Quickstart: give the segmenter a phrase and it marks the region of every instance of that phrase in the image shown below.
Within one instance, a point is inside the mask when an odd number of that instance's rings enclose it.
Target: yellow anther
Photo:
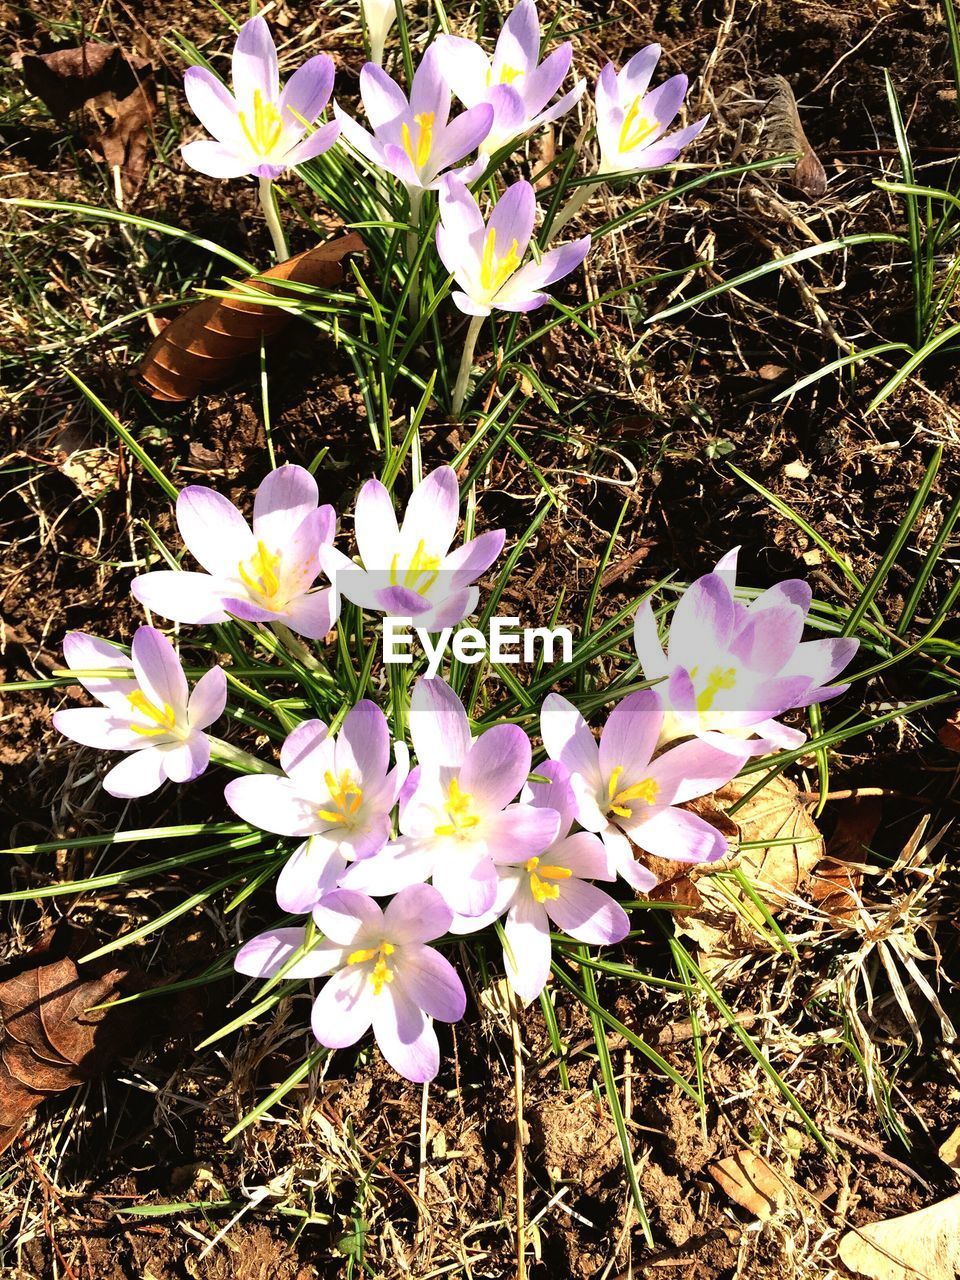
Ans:
[[[482,288],[492,296],[497,293],[509,277],[520,266],[520,257],[518,253],[518,241],[514,239],[508,252],[502,257],[498,257],[496,250],[496,231],[491,226],[486,233],[480,271],[480,280]]]
[[[273,608],[280,588],[279,566],[281,561],[281,554],[270,552],[262,541],[258,541],[256,553],[247,561],[238,563],[238,575],[250,592],[259,597],[263,607]]]
[[[126,697],[132,709],[153,722],[153,726],[141,725],[131,722],[129,727],[136,733],[145,736],[154,736],[166,733],[174,733],[176,728],[176,716],[172,707],[166,701],[160,709],[148,699],[142,690],[138,689]]]
[[[736,683],[736,669],[732,667],[724,669],[716,666],[709,674],[705,688],[697,695],[696,702],[697,709],[701,714],[708,712],[712,707],[718,692],[733,689]],[[694,675],[695,668],[690,675]]]
[[[331,808],[317,809],[317,816],[323,820],[349,826],[356,815],[362,803],[362,788],[353,780],[349,770],[342,770],[338,776],[328,769],[324,774],[324,782],[330,794]]]
[[[621,129],[619,143],[619,148],[622,153],[628,152],[643,144],[655,131],[658,123],[641,111],[642,95],[634,98],[625,116]]]
[[[660,790],[659,784],[653,779],[648,777],[622,790],[618,790],[619,780],[624,771],[624,766],[618,766],[612,771],[608,785],[608,812],[624,818],[632,818],[632,810],[628,804],[639,801],[649,805],[653,805]]]
[[[432,137],[435,118],[435,112],[426,112],[413,116],[417,127],[417,137],[415,145],[408,124],[404,123],[401,130],[403,148],[416,169],[421,171],[429,159],[432,148]]]
[[[238,119],[245,137],[252,150],[261,157],[269,155],[279,141],[283,131],[283,120],[280,112],[272,101],[264,101],[261,90],[256,89],[253,96],[252,125],[248,121],[244,112],[238,113]]]
[[[542,903],[548,900],[556,900],[560,893],[559,884],[553,882],[565,880],[573,875],[571,869],[551,864],[542,864],[540,857],[532,857],[523,865],[530,877],[530,888],[535,901]]]
[[[425,554],[425,540],[421,538],[403,574],[402,586],[425,594],[436,580],[441,563],[441,557]],[[399,585],[398,578],[400,573],[399,558],[401,553],[397,552],[391,559],[390,574],[390,583],[394,586]]]
[[[387,962],[389,957],[393,955],[396,949],[393,944],[383,941],[376,947],[357,950],[350,954],[347,959],[348,965],[366,964],[375,960],[376,962],[369,976],[369,980],[373,988],[375,995],[379,995],[385,985],[393,981],[394,975]]]
[[[449,823],[438,825],[435,829],[435,834],[442,836],[460,836],[466,831],[479,825],[480,818],[471,812],[472,796],[461,791],[457,778],[453,778],[450,782],[445,810],[450,819]]]

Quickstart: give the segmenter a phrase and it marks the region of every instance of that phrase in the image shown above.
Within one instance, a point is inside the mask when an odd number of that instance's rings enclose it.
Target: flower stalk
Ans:
[[[483,322],[484,316],[472,316],[466,332],[461,360],[454,389],[451,408],[452,416],[455,421],[460,419],[465,399],[477,341]]]
[[[272,179],[261,177],[259,181],[259,200],[273,244],[277,263],[284,261],[289,257],[289,251],[285,236],[279,216]]]

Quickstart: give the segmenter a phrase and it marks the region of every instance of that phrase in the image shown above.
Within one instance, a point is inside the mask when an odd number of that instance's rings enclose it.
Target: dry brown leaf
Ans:
[[[939,1158],[956,1173],[960,1176],[960,1125],[945,1139],[938,1149]]]
[[[866,861],[871,843],[879,827],[883,812],[882,797],[862,797],[841,802],[837,823],[828,843],[825,857],[812,873],[806,892],[812,901],[837,921],[853,921],[859,918],[860,890],[864,874],[859,866]]]
[[[734,1155],[708,1165],[708,1171],[718,1185],[726,1194],[755,1218],[766,1220],[779,1210],[790,1198],[790,1181],[784,1175],[778,1174],[766,1158],[747,1147]]]
[[[83,946],[83,940],[76,935],[67,934],[46,939],[38,948],[0,971],[0,1153],[9,1146],[32,1111],[46,1098],[97,1075],[128,1041],[134,1018],[129,1008],[92,1010],[92,1006],[110,1002],[129,973],[125,969],[79,968],[71,957],[57,953],[66,945]]]
[[[839,1242],[839,1253],[842,1260],[851,1271],[870,1280],[954,1280],[960,1272],[960,1193],[925,1209],[846,1232]]]
[[[952,714],[940,729],[938,733],[939,742],[949,750],[960,753],[960,711]]]
[[[290,323],[292,316],[277,306],[249,302],[249,289],[257,290],[274,297],[284,297],[283,285],[272,282],[289,281],[328,289],[343,281],[342,259],[348,254],[363,251],[363,240],[353,233],[329,240],[244,282],[243,288],[247,296],[234,299],[206,298],[179,315],[155,338],[140,364],[139,374],[147,394],[158,400],[184,402],[229,378],[244,359],[259,349],[261,338],[272,338]]]

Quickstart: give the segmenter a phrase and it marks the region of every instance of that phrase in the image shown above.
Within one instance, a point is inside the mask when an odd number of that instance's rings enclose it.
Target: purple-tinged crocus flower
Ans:
[[[493,108],[485,103],[469,109],[450,122],[450,90],[441,72],[436,45],[429,46],[414,75],[409,101],[394,80],[374,63],[365,63],[360,76],[360,92],[366,113],[373,130],[372,135],[335,104],[334,111],[345,139],[367,160],[398,178],[408,191],[412,205],[417,209],[424,191],[438,186],[440,175],[477,148],[490,129],[493,119]],[[467,172],[480,171],[476,163]]]
[[[745,746],[731,743],[723,749],[697,739],[677,745],[654,758],[663,720],[662,702],[654,688],[629,694],[611,711],[597,743],[581,713],[557,693],[549,695],[541,708],[541,732],[548,755],[567,767],[574,796],[576,820],[588,831],[598,832],[607,848],[611,868],[636,889],[645,893],[658,882],[653,874],[634,859],[631,843],[658,857],[691,863],[712,862],[725,855],[727,844],[721,833],[698,815],[675,806],[721,788],[737,774],[750,753]]]
[[[106,640],[75,631],[66,635],[63,648],[67,666],[79,672],[105,668],[129,668],[129,674],[77,675],[78,682],[103,705],[99,707],[61,710],[53,715],[54,728],[67,737],[86,746],[131,753],[104,776],[104,790],[123,799],[144,796],[156,790],[165,779],[178,783],[188,782],[203,773],[210,761],[210,741],[203,731],[223,715],[228,687],[224,673],[217,665],[205,673],[190,692],[179,660],[170,641],[153,627],[141,626],[134,635],[130,659]]]
[[[498,888],[493,908],[477,920],[456,916],[450,929],[457,933],[475,932],[506,912],[504,962],[508,982],[526,1004],[537,998],[547,981],[551,963],[551,922],[577,941],[604,946],[621,941],[629,931],[629,919],[620,904],[590,881],[614,881],[604,844],[595,833],[584,831],[570,834],[576,813],[576,801],[566,769],[557,761],[545,761],[535,772],[549,781],[528,783],[521,800],[535,807],[556,811],[561,817],[557,837],[545,851],[515,866],[498,866]]]
[[[339,595],[362,607],[397,617],[411,617],[415,627],[432,632],[456,625],[476,609],[480,589],[472,585],[499,555],[505,539],[505,530],[489,530],[450,552],[459,517],[459,489],[453,468],[444,465],[429,473],[412,491],[401,526],[397,522],[391,495],[377,479],[364,484],[356,503],[355,534],[362,565],[358,565],[330,545],[321,549],[321,563]]]
[[[648,87],[661,54],[661,46],[652,43],[634,55],[618,74],[612,63],[607,63],[600,74],[596,89],[597,134],[601,156],[599,174],[631,170],[642,171],[660,168],[676,160],[682,149],[702,131],[709,117],[669,134],[666,132],[682,107],[688,86],[686,75],[675,75],[648,93]]]
[[[180,149],[184,159],[192,168],[216,178],[231,178],[249,174],[269,181],[278,178],[286,169],[312,159],[328,149],[339,135],[339,125],[333,121],[304,136],[328,104],[334,81],[334,60],[323,54],[312,57],[297,70],[281,92],[276,48],[266,21],[258,15],[245,23],[238,34],[232,60],[232,94],[213,73],[202,67],[189,67],[183,80],[190,107],[213,138],[187,143]]]
[[[307,837],[282,869],[275,890],[280,908],[295,914],[309,912],[325,893],[336,888],[349,862],[373,856],[385,845],[391,834],[391,814],[408,771],[408,754],[405,744],[394,744],[397,766],[390,770],[390,734],[384,714],[372,701],[362,700],[349,711],[336,737],[321,720],[306,720],[289,734],[280,750],[283,776],[262,774],[239,777],[225,788],[226,803],[242,818],[258,828],[284,835]]]
[[[437,247],[444,265],[461,289],[453,291],[452,298],[461,311],[474,316],[487,316],[494,310],[528,313],[550,300],[545,289],[579,267],[590,248],[591,236],[557,247],[522,265],[533,231],[536,209],[535,192],[530,182],[519,181],[505,190],[486,224],[476,201],[462,181],[449,174],[441,184],[440,205],[441,221],[437,231]]]
[[[531,747],[525,733],[516,725],[496,725],[472,740],[466,711],[450,687],[438,677],[418,680],[411,697],[410,731],[419,766],[410,776],[400,809],[400,838],[371,859],[355,863],[344,873],[343,885],[383,897],[406,885],[431,880],[451,909],[462,916],[481,916],[494,904],[497,886],[497,863],[522,863],[544,852],[555,838],[560,817],[551,809],[514,802],[530,771]]]
[[[749,740],[748,749],[756,755],[777,747],[795,747],[805,741],[804,733],[780,724],[776,718],[789,709],[806,707],[844,692],[850,686],[833,682],[855,655],[860,642],[851,638],[831,638],[802,642],[801,637],[813,593],[802,579],[786,580],[765,591],[747,605],[734,599],[738,548],[722,558],[713,571],[692,583],[680,597],[671,620],[666,653],[660,642],[651,602],[643,601],[635,617],[634,642],[647,680],[664,680],[658,687],[667,710],[662,741],[695,734],[715,739],[718,733]]]
[[[316,481],[306,469],[288,464],[268,474],[255,496],[252,530],[236,507],[216,491],[203,486],[187,486],[177,498],[177,521],[183,541],[205,572],[157,571],[138,576],[132,583],[131,592],[141,604],[160,615],[182,623],[203,624],[226,622],[231,614],[248,622],[279,623],[310,639],[323,639],[336,620],[340,602],[330,589],[310,590],[320,571],[320,550],[332,541],[337,523],[333,507],[319,506]]]
[[[313,911],[314,921],[326,937],[319,944],[294,962],[286,976],[301,978],[333,974],[320,990],[313,1007],[312,1024],[317,1041],[333,1049],[354,1045],[371,1026],[382,1055],[399,1074],[417,1083],[431,1080],[439,1069],[439,1046],[431,1019],[456,1023],[463,1015],[467,998],[454,968],[436,949],[425,944],[447,933],[453,915],[436,890],[423,884],[402,889],[384,910],[364,894],[340,890],[327,895]],[[303,944],[304,931],[280,929],[259,936],[242,948],[235,960],[236,969],[249,976],[268,977],[278,972]]]
[[[493,57],[489,57],[476,41],[443,34],[436,41],[442,70],[454,93],[467,108],[487,102],[494,108],[493,126],[481,144],[481,151],[489,154],[566,114],[577,102],[586,88],[586,80],[581,80],[552,105],[548,105],[566,77],[571,65],[573,51],[572,42],[565,42],[539,64],[541,36],[539,17],[534,0],[520,0],[506,20],[498,37]]]

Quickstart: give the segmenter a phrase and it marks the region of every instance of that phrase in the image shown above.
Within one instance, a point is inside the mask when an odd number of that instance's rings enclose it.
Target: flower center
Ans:
[[[241,580],[251,594],[259,598],[264,607],[271,608],[280,607],[276,599],[280,588],[279,568],[281,557],[280,552],[274,553],[270,552],[262,541],[257,542],[257,551],[245,562],[241,561],[238,565],[238,573]]]
[[[531,892],[535,900],[539,903],[559,898],[560,890],[559,884],[553,882],[565,880],[572,876],[572,871],[565,867],[542,863],[540,857],[530,857],[523,866],[529,875]]]
[[[324,774],[324,781],[330,795],[330,808],[317,809],[317,816],[323,820],[340,825],[350,826],[362,803],[362,788],[354,782],[349,770],[342,770],[337,777],[328,769]]]
[[[451,822],[438,825],[435,829],[435,835],[462,837],[464,833],[478,825],[481,819],[472,811],[472,796],[461,791],[458,780],[455,778],[450,781],[445,811]]]
[[[496,250],[496,231],[491,226],[486,233],[480,271],[480,280],[482,288],[492,296],[497,293],[509,277],[520,266],[520,258],[518,252],[518,241],[514,239],[508,252],[502,257],[498,257]]]
[[[426,594],[436,580],[441,562],[441,557],[425,554],[425,541],[421,538],[403,574],[402,586]],[[392,557],[390,571],[390,583],[394,586],[398,585],[399,561],[399,552]],[[425,579],[421,584],[420,578]]]
[[[403,148],[418,172],[422,170],[430,156],[432,148],[432,138],[435,119],[435,112],[426,112],[414,115],[414,120],[417,127],[416,143],[414,143],[410,128],[407,123],[403,123],[401,132]]]
[[[281,113],[272,101],[264,101],[261,90],[256,89],[253,96],[252,126],[248,121],[245,113],[239,111],[238,119],[245,137],[252,150],[259,156],[268,156],[272,151],[283,133],[283,123]]]
[[[395,975],[388,963],[388,958],[393,955],[396,949],[394,945],[383,940],[377,947],[360,949],[351,953],[347,959],[348,965],[367,964],[376,961],[369,976],[369,981],[372,986],[375,995],[381,994],[384,986],[392,982]]]
[[[138,724],[131,721],[129,726],[134,732],[144,736],[154,736],[164,734],[176,734],[176,715],[171,705],[165,702],[160,709],[148,699],[142,690],[138,689],[126,697],[132,709],[153,723],[149,725]]]
[[[649,777],[618,791],[619,780],[624,770],[624,766],[618,766],[612,771],[608,785],[608,812],[623,818],[631,818],[633,814],[631,803],[641,802],[649,806],[653,806],[660,791],[660,785],[653,779]]]
[[[735,667],[722,668],[717,666],[710,671],[705,684],[701,691],[696,695],[696,707],[699,713],[703,714],[711,710],[718,692],[732,690],[736,684],[737,673]],[[693,667],[690,672],[691,679],[696,679],[699,667]]]
[[[642,111],[641,106],[643,95],[635,97],[626,113],[621,129],[619,143],[619,148],[622,154],[628,152],[643,144],[657,128],[657,122],[653,120]]]

